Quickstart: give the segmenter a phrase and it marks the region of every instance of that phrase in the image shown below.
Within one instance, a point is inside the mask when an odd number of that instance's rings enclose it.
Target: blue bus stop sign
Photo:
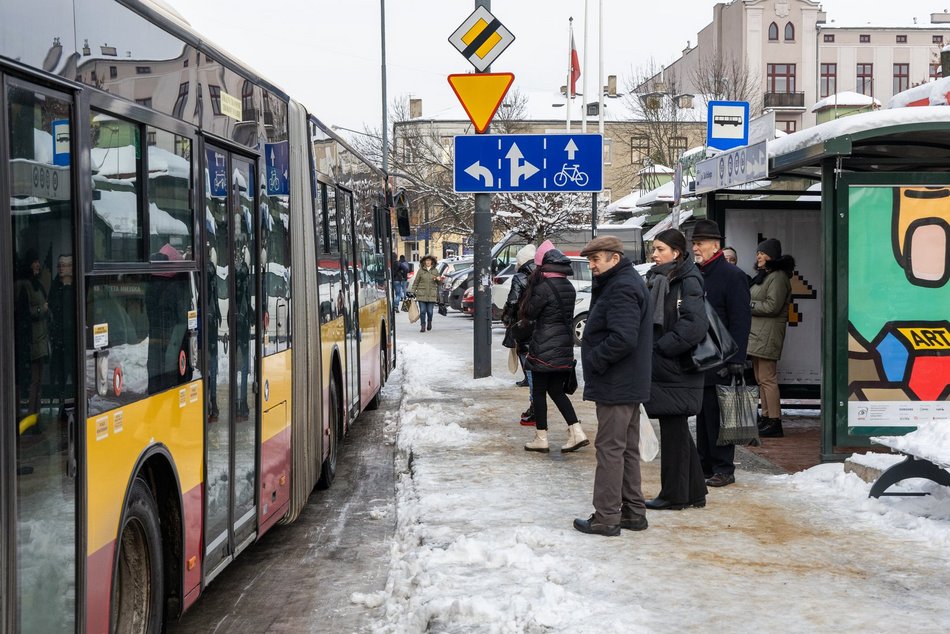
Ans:
[[[712,148],[726,150],[747,145],[749,136],[749,103],[734,101],[709,101],[707,111],[707,145]]]

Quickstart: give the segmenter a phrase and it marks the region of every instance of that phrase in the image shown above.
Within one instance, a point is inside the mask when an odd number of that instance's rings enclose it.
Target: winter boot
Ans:
[[[784,436],[781,419],[779,418],[770,418],[765,420],[767,420],[769,424],[759,428],[759,433],[760,437],[771,438],[780,438]]]
[[[766,417],[761,414],[757,415],[757,427],[760,432],[768,425],[771,419]]]
[[[536,430],[534,439],[523,446],[526,451],[542,452],[546,453],[549,452],[549,447],[547,435],[547,430]]]
[[[529,407],[526,411],[521,414],[520,424],[523,426],[532,426],[536,425],[534,412],[533,405],[529,405]]]
[[[562,453],[567,452],[572,452],[590,444],[589,440],[584,433],[579,422],[576,422],[568,426],[568,438],[566,444],[561,447]]]

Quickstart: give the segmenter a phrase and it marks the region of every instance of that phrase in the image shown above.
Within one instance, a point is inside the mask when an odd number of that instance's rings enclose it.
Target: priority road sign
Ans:
[[[519,192],[600,192],[603,188],[602,136],[597,134],[567,134],[537,135],[471,135],[455,137],[454,189],[461,193]]]
[[[484,6],[479,6],[458,28],[449,38],[450,43],[480,72],[484,72],[490,65],[515,39],[512,33],[505,27]]]

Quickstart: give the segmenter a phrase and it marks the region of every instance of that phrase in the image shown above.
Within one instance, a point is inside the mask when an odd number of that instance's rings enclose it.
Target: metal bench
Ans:
[[[926,457],[919,455],[926,452],[916,452],[905,444],[896,442],[899,437],[874,437],[872,441],[906,456],[905,460],[895,464],[882,472],[870,489],[869,497],[878,498],[882,496],[924,496],[930,493],[921,491],[907,492],[886,492],[890,487],[897,483],[910,478],[923,478],[944,486],[950,487],[950,474],[947,470],[950,466],[950,455],[945,459],[939,459],[935,456]]]

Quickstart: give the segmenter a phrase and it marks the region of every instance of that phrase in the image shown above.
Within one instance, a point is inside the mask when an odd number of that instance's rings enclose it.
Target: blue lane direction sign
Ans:
[[[513,192],[600,192],[603,188],[602,136],[597,134],[575,134],[565,133],[538,135],[468,135],[455,137],[454,190],[460,193]]]

